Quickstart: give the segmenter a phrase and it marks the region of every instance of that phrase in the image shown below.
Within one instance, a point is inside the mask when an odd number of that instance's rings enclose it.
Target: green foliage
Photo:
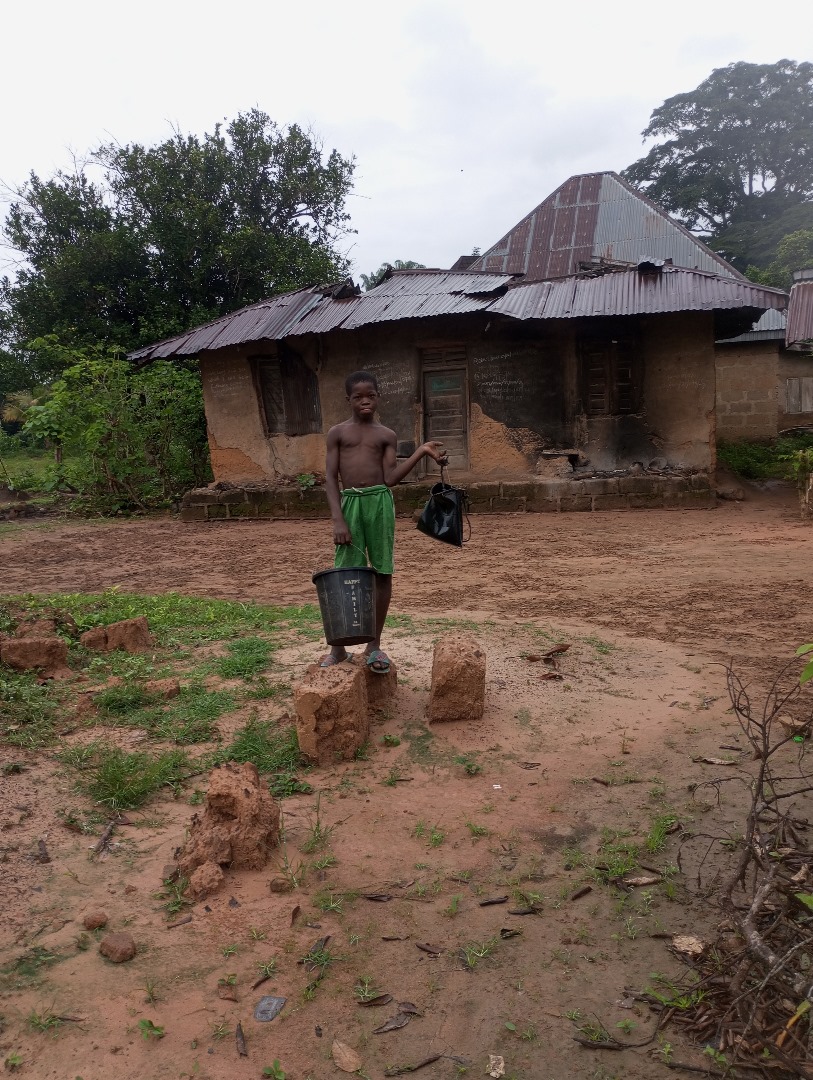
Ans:
[[[164,1037],[165,1033],[165,1028],[155,1025],[152,1020],[142,1018],[139,1022],[139,1032],[146,1041],[158,1040]]]
[[[808,660],[800,675],[799,681],[802,686],[813,678],[813,659]],[[796,656],[808,656],[813,650],[813,643],[809,643],[799,647],[796,652]]]
[[[692,229],[700,229],[718,239],[729,236],[725,254],[741,256],[743,267],[750,262],[765,264],[771,260],[745,250],[762,228],[813,198],[813,175],[808,167],[813,149],[813,64],[782,60],[774,64],[734,63],[716,70],[694,90],[671,97],[654,111],[642,137],[658,140],[646,155],[624,170],[623,176]],[[811,225],[785,223],[774,244],[785,234]]]
[[[0,737],[9,745],[31,749],[47,745],[55,740],[56,708],[51,684],[38,684],[34,673],[15,673],[5,668],[0,671]]]
[[[813,267],[813,204],[809,208],[812,227],[803,229],[784,235],[777,245],[774,258],[763,270],[755,266],[749,266],[747,276],[755,282],[789,291],[793,284],[793,271]]]
[[[372,271],[369,275],[361,274],[360,277],[365,292],[368,292],[375,288],[379,285],[391,275],[391,271],[396,270],[423,269],[425,265],[411,260],[404,260],[396,259],[393,264],[387,263],[382,263],[378,270]]]
[[[3,603],[32,617],[54,618],[57,612],[69,611],[80,631],[143,615],[148,619],[150,630],[163,646],[195,644],[222,640],[250,630],[268,631],[278,626],[286,628],[318,620],[318,610],[310,606],[298,607],[285,607],[191,597],[169,592],[153,595],[126,594],[113,588],[98,594],[25,594],[2,597]],[[0,607],[0,621],[4,611]],[[136,658],[126,658],[130,663]]]
[[[87,746],[81,762],[74,757],[63,754],[62,760],[80,769],[79,789],[97,803],[102,804],[116,812],[141,806],[166,786],[176,791],[181,782],[188,777],[193,770],[186,754],[178,749],[155,756],[142,752],[128,753],[116,747],[97,742]]]
[[[813,435],[801,433],[793,435],[781,436],[769,441],[757,442],[720,443],[717,448],[718,458],[745,479],[756,480],[774,478],[792,479],[794,473],[793,464],[795,455],[802,451],[813,449]]]
[[[218,661],[218,672],[223,678],[232,679],[237,678],[250,679],[259,674],[268,664],[272,649],[272,645],[267,641],[258,637],[239,638],[228,645],[228,655]]]
[[[277,728],[254,717],[236,735],[230,746],[219,751],[214,756],[214,763],[229,761],[252,762],[261,774],[270,773],[269,787],[274,797],[281,798],[297,793],[309,793],[312,789],[306,782],[299,780],[297,774],[302,768],[300,752],[295,727]]]
[[[162,361],[143,369],[135,369],[111,351],[94,346],[82,352],[65,349],[52,337],[35,342],[36,350],[61,356],[66,366],[45,402],[28,408],[24,432],[66,447],[73,458],[63,467],[62,484],[75,494],[82,508],[104,512],[167,505],[186,488],[208,481],[210,475],[200,379],[196,373]]]
[[[296,125],[282,128],[257,108],[200,137],[179,132],[156,146],[107,144],[87,155],[97,181],[82,166],[44,180],[34,174],[18,191],[7,215],[2,237],[26,262],[13,278],[0,285],[0,307],[6,309],[0,339],[9,342],[5,364],[0,356],[0,394],[6,371],[24,387],[60,373],[59,365],[26,353],[29,341],[53,333],[65,344],[88,345],[96,341],[129,349],[167,337],[268,296],[318,282],[338,280],[346,274],[346,264],[336,245],[349,226],[344,204],[352,185],[354,163],[334,150],[326,154],[317,138]]]

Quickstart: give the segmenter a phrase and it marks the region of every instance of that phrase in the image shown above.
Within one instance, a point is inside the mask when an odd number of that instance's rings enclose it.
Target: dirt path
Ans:
[[[461,552],[433,544],[399,521],[395,610],[416,614],[393,625],[386,640],[399,666],[398,699],[376,720],[367,757],[307,774],[315,792],[284,800],[287,853],[305,870],[293,895],[268,892],[271,870],[229,873],[221,892],[191,909],[193,920],[170,931],[159,893],[162,869],[185,834],[198,791],[153,803],[120,829],[109,859],[88,860],[94,837],[65,830],[64,811],[89,812],[51,751],[15,751],[20,767],[0,784],[0,852],[6,889],[0,933],[0,1059],[21,1060],[20,1075],[46,1080],[193,1076],[205,1080],[253,1080],[278,1058],[286,1080],[322,1080],[339,1075],[330,1058],[335,1037],[361,1054],[364,1076],[379,1080],[393,1067],[443,1055],[419,1073],[428,1080],[483,1074],[490,1053],[505,1057],[505,1080],[667,1080],[666,1047],[698,1071],[708,1060],[673,1027],[661,1034],[657,1014],[627,998],[624,989],[682,977],[686,968],[668,950],[671,934],[692,932],[712,941],[721,918],[712,893],[741,832],[751,757],[730,710],[720,661],[733,656],[746,679],[765,679],[812,634],[809,558],[813,536],[788,493],[704,511],[477,517],[471,546]],[[14,528],[0,538],[1,592],[165,592],[285,604],[314,602],[311,573],[330,553],[327,522],[192,524],[165,520]],[[486,713],[481,721],[427,727],[425,722],[436,624],[421,616],[471,615],[488,657]],[[661,871],[624,890],[597,884],[576,857],[580,849],[607,863],[629,844],[643,849],[659,819],[677,826],[645,859]],[[81,932],[83,915],[101,907],[115,930],[129,928],[139,949],[130,966],[101,961],[95,939]],[[369,977],[376,989],[415,1004],[419,1014],[403,1029],[376,1033],[393,1010],[360,1009],[357,988]],[[335,963],[313,1001],[305,996],[301,958],[319,937],[330,934]],[[275,655],[274,678],[295,682],[321,646],[292,630],[290,643]],[[65,735],[62,746],[101,736],[127,749],[142,748],[144,732],[91,719]],[[569,641],[559,682],[541,681],[525,657],[553,639]],[[596,1018],[630,1048],[611,1054],[572,1042]],[[286,1011],[271,1025],[255,1021],[252,1008],[263,993],[287,997]],[[321,862],[305,851],[319,805],[331,839]],[[271,722],[276,705],[260,702],[221,720],[219,737],[229,739],[250,708]],[[275,977],[255,991],[258,964],[276,961]],[[249,1058],[238,1057],[234,1033],[238,1020],[248,1036]],[[165,1039],[142,1036],[148,1019],[167,1030]],[[487,954],[469,969],[460,960],[474,946]],[[68,1016],[57,1032],[36,1018]],[[521,914],[528,897],[540,908],[532,919]],[[369,902],[367,892],[392,894],[390,903]],[[51,862],[35,859],[44,837]],[[718,788],[721,774],[744,781]]]
[[[475,517],[472,545],[461,551],[430,543],[406,521],[398,522],[394,610],[428,613],[482,612],[511,619],[574,618],[630,634],[695,647],[719,658],[742,657],[766,672],[810,635],[813,587],[808,568],[813,530],[800,521],[792,491],[771,495],[756,493],[746,503],[721,505],[717,510]],[[286,604],[315,601],[310,575],[330,554],[328,522],[303,522],[183,524],[171,519],[34,529],[24,526],[0,541],[3,591],[96,591],[115,586],[134,593],[174,590],[187,594]]]

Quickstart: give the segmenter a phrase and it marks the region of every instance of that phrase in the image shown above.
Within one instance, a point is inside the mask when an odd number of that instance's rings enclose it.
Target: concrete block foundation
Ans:
[[[587,512],[652,508],[712,508],[716,503],[707,472],[689,472],[558,479],[540,479],[527,482],[476,482],[464,485],[469,494],[469,513],[520,513]],[[191,490],[184,495],[180,515],[182,520],[191,522],[257,519],[329,519],[329,514],[324,488],[317,488],[302,494],[296,487],[259,484],[234,488],[222,483],[209,488]],[[396,512],[399,516],[412,517],[423,508],[429,494],[428,486],[408,484],[393,488]]]

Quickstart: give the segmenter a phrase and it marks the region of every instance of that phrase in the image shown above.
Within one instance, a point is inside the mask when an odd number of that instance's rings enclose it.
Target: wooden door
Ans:
[[[427,441],[440,440],[448,452],[450,469],[465,472],[468,468],[468,398],[465,368],[430,368],[424,370],[423,380],[424,436]],[[432,467],[431,459],[426,459],[430,471]]]

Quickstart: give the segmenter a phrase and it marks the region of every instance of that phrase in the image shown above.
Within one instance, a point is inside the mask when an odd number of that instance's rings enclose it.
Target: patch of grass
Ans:
[[[460,755],[454,758],[455,764],[463,766],[465,773],[469,776],[474,776],[482,772],[482,766],[475,761],[471,755]]]
[[[58,952],[35,946],[14,960],[0,968],[0,974],[5,977],[2,982],[19,986],[24,981],[35,980],[43,971],[64,959]]]
[[[57,716],[55,694],[49,684],[39,685],[33,673],[17,674],[4,669],[0,674],[0,736],[7,744],[26,749],[34,749],[53,744],[56,737],[55,725]]]
[[[32,1030],[45,1033],[51,1031],[55,1032],[62,1025],[62,1020],[56,1015],[49,1011],[39,1012],[33,1009],[26,1019],[29,1026]]]
[[[313,789],[305,782],[297,778],[297,774],[305,768],[300,753],[296,732],[293,726],[282,728],[260,721],[256,716],[251,718],[244,728],[236,734],[232,743],[214,754],[210,763],[215,764],[229,761],[254,763],[261,774],[272,774],[269,779],[269,787],[274,797],[281,798],[297,793],[308,793]]]
[[[667,838],[671,829],[678,820],[677,815],[670,813],[665,813],[655,818],[645,840],[644,845],[647,851],[653,854],[657,854],[665,847]]]
[[[209,691],[201,684],[182,687],[180,695],[171,701],[166,709],[152,710],[147,717],[150,730],[155,737],[181,745],[211,741],[215,733],[215,720],[235,707],[234,697],[226,691]]]
[[[364,1003],[373,1000],[381,994],[381,990],[376,986],[374,980],[369,976],[360,976],[354,988],[354,995],[359,1002]]]
[[[162,890],[155,895],[162,901],[168,920],[176,915],[185,907],[191,906],[191,902],[184,896],[189,885],[189,880],[183,876],[178,876],[164,882]]]
[[[259,676],[253,679],[243,692],[243,696],[249,700],[281,700],[290,696],[291,690],[290,685],[284,682],[271,682],[264,676]]]
[[[469,970],[473,970],[479,962],[492,954],[498,942],[498,938],[492,938],[482,942],[470,942],[463,946],[460,954],[464,964]]]
[[[454,894],[451,898],[448,906],[443,910],[443,914],[451,918],[455,917],[459,913],[460,905],[462,898],[462,894]]]
[[[95,802],[107,806],[113,811],[133,809],[142,805],[164,788],[169,788],[176,794],[181,783],[194,771],[186,752],[174,750],[153,756],[145,752],[129,753],[111,745],[98,742],[84,749],[88,751],[82,766],[69,761],[82,771],[76,786]]]
[[[134,682],[130,682],[117,686],[111,686],[95,695],[95,704],[102,713],[115,716],[122,716],[140,709],[152,699],[141,686]]]
[[[413,762],[420,764],[429,764],[437,760],[437,756],[434,750],[434,735],[424,724],[412,723],[407,726],[402,735],[408,745],[408,755]]]
[[[591,645],[600,655],[606,655],[614,651],[616,647],[609,643],[604,641],[596,636],[588,636],[583,639],[585,643]]]
[[[124,593],[112,588],[100,594],[25,594],[2,597],[14,608],[39,617],[53,617],[54,609],[69,610],[81,631],[121,620],[145,615],[160,645],[194,644],[229,639],[252,631],[271,632],[280,629],[321,633],[321,622],[318,610],[314,605],[294,606],[274,606],[190,597],[171,592],[154,595],[143,595]]]
[[[274,647],[270,642],[261,638],[255,636],[240,638],[229,643],[227,647],[228,655],[219,659],[217,665],[218,672],[223,678],[230,679],[241,678],[249,681],[261,673],[268,665]]]
[[[382,739],[382,744],[389,747],[396,747],[400,745],[401,741],[399,737],[392,734],[385,734]]]
[[[478,839],[489,835],[489,830],[485,827],[467,820],[466,825],[473,839]]]
[[[318,795],[314,810],[314,816],[311,820],[306,838],[300,848],[304,853],[309,854],[327,847],[335,826],[328,826],[323,823],[321,816],[321,796]]]

